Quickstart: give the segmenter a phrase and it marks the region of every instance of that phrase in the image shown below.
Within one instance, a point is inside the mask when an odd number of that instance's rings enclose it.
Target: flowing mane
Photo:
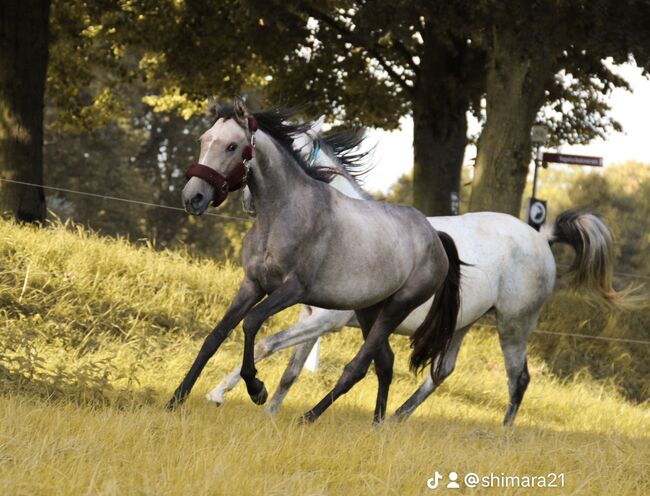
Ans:
[[[368,200],[374,200],[372,195],[363,189],[363,176],[372,170],[375,164],[369,160],[375,148],[365,151],[359,150],[361,144],[365,138],[365,131],[362,127],[333,133],[317,139],[315,143],[330,153],[326,153],[336,165],[340,176],[344,177],[363,199]]]
[[[328,134],[319,139],[320,143],[329,147],[338,160],[341,166],[361,185],[363,184],[363,179],[368,173],[372,171],[375,165],[371,159],[374,152],[374,147],[366,151],[361,151],[360,147],[365,139],[365,128],[354,128]]]

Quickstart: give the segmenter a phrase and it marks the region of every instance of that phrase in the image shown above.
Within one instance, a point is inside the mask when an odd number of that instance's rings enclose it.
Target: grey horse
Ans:
[[[243,249],[244,280],[224,317],[205,340],[191,368],[167,405],[171,409],[186,398],[207,362],[242,318],[245,338],[241,374],[253,403],[262,404],[268,399],[264,383],[258,379],[254,361],[255,337],[263,322],[272,315],[297,303],[339,310],[354,310],[365,340],[357,354],[344,370],[332,391],[302,417],[306,421],[314,421],[339,397],[365,376],[373,359],[379,383],[374,418],[377,423],[384,419],[394,360],[388,337],[410,313],[436,294],[426,316],[413,336],[412,368],[417,369],[432,365],[434,378],[438,375],[455,328],[459,305],[460,263],[452,237],[434,229],[423,214],[411,207],[353,199],[342,194],[327,184],[334,171],[311,167],[293,150],[293,135],[304,131],[304,125],[289,123],[290,114],[277,110],[249,113],[241,99],[237,99],[233,108],[220,108],[214,125],[202,135],[199,161],[188,170],[189,179],[181,195],[188,213],[199,215],[212,203],[217,205],[225,200],[229,191],[248,185],[257,211],[257,221],[244,238]]]

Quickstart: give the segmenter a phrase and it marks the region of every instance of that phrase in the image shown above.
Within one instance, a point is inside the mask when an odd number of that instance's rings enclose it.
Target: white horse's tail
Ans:
[[[645,298],[636,294],[636,288],[629,288],[622,291],[616,291],[612,285],[613,267],[613,236],[609,228],[598,215],[584,210],[576,209],[571,209],[560,214],[556,219],[551,230],[547,235],[550,244],[557,242],[570,244],[576,250],[576,256],[568,272],[572,277],[570,285],[574,289],[584,289],[592,292],[601,297],[607,302],[619,308],[636,308],[643,304]]]

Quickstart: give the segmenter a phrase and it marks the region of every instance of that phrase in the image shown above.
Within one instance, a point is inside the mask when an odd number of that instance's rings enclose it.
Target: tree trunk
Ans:
[[[424,42],[422,58],[417,81],[414,89],[413,106],[414,134],[414,171],[413,180],[414,206],[429,216],[456,215],[461,188],[460,182],[465,148],[467,143],[467,113],[470,100],[470,87],[464,75],[473,73],[465,66],[468,62],[467,55],[463,50],[453,51],[436,43],[435,38],[424,29],[423,38]]]
[[[413,110],[414,122],[414,167],[413,182],[414,204],[417,208],[428,216],[438,216],[458,214],[458,210],[454,211],[452,203],[459,201],[461,188],[460,181],[465,148],[467,141],[467,127],[466,108],[454,109],[445,109],[446,112],[435,113],[435,108],[423,105],[416,101]]]
[[[43,176],[43,114],[45,82],[48,54],[48,32],[50,0],[0,0],[0,177],[20,181],[42,184]],[[42,188],[0,182],[0,213],[9,211],[21,221],[36,222],[46,219],[45,198]]]
[[[470,205],[470,211],[489,211],[504,212],[519,217],[521,202],[531,159],[532,146],[530,136],[531,128],[543,101],[546,84],[552,74],[553,57],[532,56],[526,52],[526,47],[515,38],[497,34],[495,29],[486,82],[487,118],[479,140]]]

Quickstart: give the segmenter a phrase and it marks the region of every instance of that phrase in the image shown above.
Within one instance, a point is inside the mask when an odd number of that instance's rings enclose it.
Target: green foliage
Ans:
[[[375,198],[382,200],[389,201],[402,204],[413,205],[413,173],[411,172],[399,177],[397,181],[390,187],[389,191],[385,194],[378,192],[374,194]],[[471,190],[471,179],[472,167],[465,166],[462,170],[460,200],[460,214],[464,213],[468,211],[468,203]]]

